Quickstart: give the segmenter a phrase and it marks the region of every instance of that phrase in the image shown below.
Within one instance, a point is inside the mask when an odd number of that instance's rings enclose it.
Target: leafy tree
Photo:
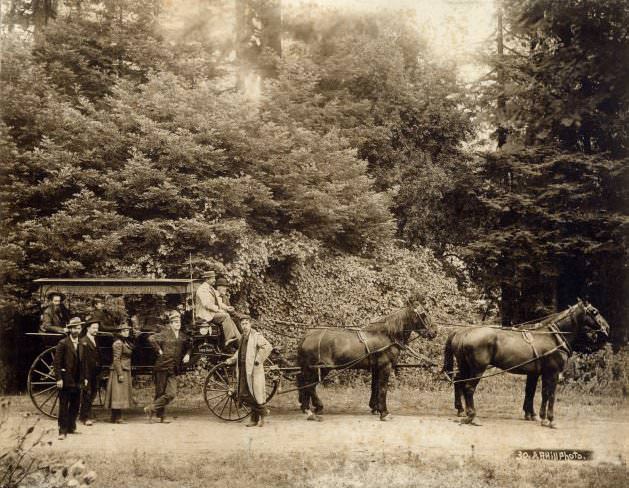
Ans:
[[[467,260],[475,274],[488,290],[498,291],[502,304],[503,322],[508,323],[529,319],[536,314],[573,303],[578,296],[590,298],[603,310],[614,325],[615,340],[621,341],[626,329],[622,325],[627,313],[627,179],[628,175],[627,154],[628,73],[623,67],[629,53],[629,4],[623,0],[603,2],[577,0],[565,2],[531,0],[526,2],[504,1],[507,49],[503,58],[489,58],[495,73],[504,72],[504,84],[496,79],[480,88],[490,113],[495,113],[495,101],[502,96],[505,101],[504,120],[499,122],[508,130],[508,141],[499,151],[487,155],[475,185],[476,200],[485,217],[485,223],[479,227],[479,236],[470,242],[466,249]]]

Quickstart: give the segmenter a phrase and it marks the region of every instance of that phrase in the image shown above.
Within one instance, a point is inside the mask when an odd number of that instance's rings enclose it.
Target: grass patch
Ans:
[[[626,487],[627,467],[620,465],[597,465],[550,462],[495,462],[467,457],[458,459],[450,456],[426,457],[414,453],[354,452],[321,453],[251,454],[228,455],[222,458],[209,458],[201,453],[191,457],[180,458],[174,448],[172,456],[163,457],[136,452],[129,460],[102,458],[86,459],[87,463],[98,467],[99,486],[126,486],[138,488],[173,487],[207,488],[216,487],[248,488],[254,484],[259,487],[351,488],[385,486],[389,488],[462,486],[469,487],[530,487],[537,486]]]

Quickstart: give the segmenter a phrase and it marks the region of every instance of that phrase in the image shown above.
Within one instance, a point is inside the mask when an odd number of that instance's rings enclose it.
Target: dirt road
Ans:
[[[411,452],[422,456],[439,455],[474,455],[498,460],[509,459],[517,449],[581,449],[594,451],[594,462],[618,463],[629,458],[629,418],[625,409],[623,418],[574,418],[563,419],[559,429],[542,428],[539,424],[511,418],[499,418],[485,419],[480,427],[459,425],[455,416],[429,416],[397,415],[391,422],[383,422],[368,414],[327,414],[323,422],[307,422],[298,411],[270,415],[266,428],[248,428],[242,423],[226,423],[210,417],[204,411],[180,409],[173,411],[175,422],[168,424],[148,424],[139,411],[132,412],[126,425],[115,425],[102,421],[91,427],[80,426],[81,435],[72,435],[63,441],[57,441],[54,434],[55,422],[49,419],[42,420],[41,424],[53,429],[49,438],[54,439],[53,451],[104,455],[129,453],[158,454],[172,453],[174,449],[180,454],[206,454],[216,456],[241,451],[256,453],[293,452],[305,452],[324,449],[329,452],[345,451],[358,452]],[[23,417],[15,416],[15,422],[23,421]]]

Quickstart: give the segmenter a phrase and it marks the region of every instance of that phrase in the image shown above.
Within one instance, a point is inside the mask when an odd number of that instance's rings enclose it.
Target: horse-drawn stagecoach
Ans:
[[[444,370],[455,387],[455,405],[460,415],[463,411],[461,396],[465,397],[469,424],[475,417],[473,397],[475,388],[487,368],[492,366],[502,370],[487,376],[508,372],[528,375],[524,408],[527,419],[537,418],[532,405],[538,377],[543,379],[542,418],[546,416],[546,403],[549,403],[549,418],[552,426],[554,395],[557,377],[573,350],[587,352],[601,348],[609,336],[609,325],[593,306],[580,300],[575,305],[536,322],[508,328],[482,325],[440,324],[458,329],[450,335],[446,344]],[[312,420],[323,407],[315,389],[329,373],[352,369],[364,369],[371,372],[372,380],[369,407],[384,420],[389,419],[386,403],[389,376],[394,368],[420,365],[398,364],[400,354],[409,349],[409,338],[413,332],[431,339],[437,335],[422,301],[416,297],[403,308],[360,329],[320,326],[307,330],[297,352],[297,365],[288,365],[277,353],[265,362],[265,369],[274,372],[266,375],[267,403],[277,392],[281,378],[297,381],[297,387],[285,391],[298,391],[302,409]],[[236,369],[224,361],[233,354],[233,350],[225,350],[221,327],[212,325],[201,329],[192,329],[192,352],[188,368],[204,368],[208,370],[203,390],[206,405],[213,414],[224,420],[241,420],[249,415],[250,410],[236,400]],[[36,279],[42,297],[54,292],[72,296],[91,296],[178,295],[192,298],[200,282],[183,279],[106,279],[84,278],[80,279]],[[43,349],[31,366],[28,377],[28,392],[35,406],[45,415],[57,417],[57,390],[53,366],[54,346],[62,334],[40,332],[29,335],[42,337]],[[155,355],[147,340],[150,331],[136,331],[132,375],[151,374]],[[111,359],[111,335],[104,333],[98,337],[97,344],[105,361],[105,372]],[[453,368],[455,356],[458,369]],[[282,360],[282,367],[274,365]]]
[[[225,420],[241,420],[249,414],[248,407],[237,405],[234,397],[235,385],[235,375],[234,368],[222,362],[234,352],[225,349],[222,328],[210,323],[209,327],[197,328],[191,327],[187,331],[192,341],[190,361],[181,367],[183,372],[202,367],[208,371],[203,392],[207,406],[212,413]],[[192,298],[200,282],[186,279],[91,278],[67,279],[48,278],[35,280],[39,288],[40,299],[57,292],[72,299],[84,300],[97,296],[107,296],[127,298],[181,296],[181,304]],[[29,370],[27,387],[30,398],[38,410],[49,417],[56,418],[58,410],[58,394],[53,366],[56,343],[64,336],[60,333],[41,331],[27,334],[40,342],[41,351],[34,360]],[[132,363],[132,376],[151,375],[155,358],[155,354],[147,339],[155,330],[144,330],[140,327],[133,330],[134,349]],[[112,333],[98,332],[97,344],[103,363],[101,382],[104,387],[112,358]],[[267,384],[268,400],[274,395],[277,388],[277,379],[270,379]],[[273,365],[270,358],[267,365]]]

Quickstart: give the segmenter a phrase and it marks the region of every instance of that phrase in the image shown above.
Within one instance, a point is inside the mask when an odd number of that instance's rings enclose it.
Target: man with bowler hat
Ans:
[[[79,336],[83,322],[77,316],[69,320],[67,327],[68,335],[59,341],[55,349],[54,366],[54,373],[57,383],[59,402],[58,423],[60,440],[65,439],[68,434],[75,433],[77,416],[79,412],[80,398],[80,381],[81,377],[79,349]]]
[[[89,426],[93,425],[92,412],[92,405],[97,394],[99,386],[99,380],[101,368],[101,359],[99,350],[96,343],[96,338],[99,328],[99,321],[91,319],[86,322],[85,335],[79,339],[79,353],[81,368],[81,403],[79,419],[84,425]]]

